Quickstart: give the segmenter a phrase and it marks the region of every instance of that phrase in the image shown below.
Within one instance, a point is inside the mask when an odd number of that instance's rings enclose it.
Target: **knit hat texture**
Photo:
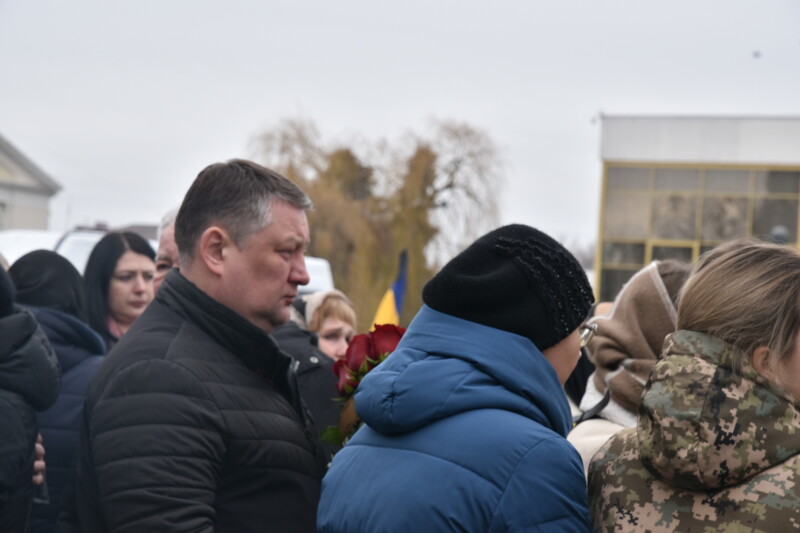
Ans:
[[[423,288],[423,303],[436,310],[460,318],[517,334],[528,338],[541,350],[547,349],[564,339],[585,321],[594,300],[592,290],[584,271],[573,255],[560,244],[546,234],[529,226],[514,224],[498,228],[480,238],[444,266]]]

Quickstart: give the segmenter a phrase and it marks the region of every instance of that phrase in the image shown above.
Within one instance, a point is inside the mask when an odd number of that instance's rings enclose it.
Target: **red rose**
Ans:
[[[363,377],[388,356],[396,347],[406,330],[394,325],[375,325],[375,329],[372,333],[355,335],[349,344],[344,357],[334,362],[333,371],[337,377],[337,390],[339,394],[339,399],[343,404],[338,426],[331,426],[323,434],[323,440],[335,444],[340,445],[350,438],[361,423],[355,411],[353,395]]]
[[[370,336],[366,334],[360,334],[353,337],[347,348],[344,359],[348,368],[357,373],[368,357],[374,359],[372,340]]]
[[[383,325],[375,325],[375,330],[371,333],[372,339],[372,344],[374,348],[374,359],[382,359],[382,357],[394,351],[405,331],[406,330],[395,325],[387,324]]]
[[[351,394],[357,385],[356,378],[353,372],[348,367],[344,359],[340,359],[334,362],[333,369],[334,373],[338,376],[337,389],[340,396]]]

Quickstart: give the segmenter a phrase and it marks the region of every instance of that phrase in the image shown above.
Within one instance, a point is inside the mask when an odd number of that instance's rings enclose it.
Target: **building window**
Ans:
[[[747,198],[724,196],[726,197],[709,197],[703,198],[701,235],[703,241],[725,241],[746,236],[747,232],[748,204]]]
[[[762,198],[755,202],[753,229],[752,235],[762,239],[770,239],[780,234],[785,242],[796,242],[797,213],[798,203],[797,199],[780,199]]]
[[[600,274],[598,295],[601,300],[612,300],[624,284],[634,273],[652,260],[672,258],[692,262],[702,253],[725,241],[748,236],[796,245],[798,240],[800,197],[800,170],[753,168],[716,168],[711,166],[651,165],[606,165],[605,173],[597,270]]]
[[[747,194],[749,190],[749,172],[745,170],[732,170],[708,169],[705,173],[704,185],[707,192],[726,192]]]
[[[606,200],[605,211],[606,221],[603,233],[605,237],[615,239],[646,239],[650,215],[650,207],[648,203],[648,196],[620,191],[609,191]]]
[[[695,238],[696,214],[696,198],[685,194],[676,194],[662,195],[654,195],[653,202],[653,219],[651,236],[658,239],[669,239],[686,240]]]

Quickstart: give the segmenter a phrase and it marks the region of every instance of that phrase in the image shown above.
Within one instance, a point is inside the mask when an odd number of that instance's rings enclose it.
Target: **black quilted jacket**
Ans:
[[[33,315],[17,306],[14,313],[0,319],[0,532],[16,532],[27,531],[33,494],[32,476],[35,453],[34,446],[38,430],[36,412],[52,405],[58,396],[60,381],[60,368],[55,353]]]
[[[174,270],[168,275],[155,300],[108,356],[92,382],[85,407],[72,495],[67,493],[60,520],[61,531],[159,532],[206,531],[313,532],[324,461],[289,368],[291,359],[266,334],[204,293]]]

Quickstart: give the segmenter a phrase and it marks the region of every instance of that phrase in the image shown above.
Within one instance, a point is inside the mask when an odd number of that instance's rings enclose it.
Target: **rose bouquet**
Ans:
[[[363,377],[384,360],[396,347],[404,333],[406,329],[393,325],[376,325],[374,331],[364,334],[355,335],[349,344],[344,358],[338,360],[334,363],[333,370],[338,377],[337,390],[339,394],[338,401],[342,403],[342,408],[338,427],[329,427],[322,434],[322,439],[335,444],[343,444],[361,424],[355,411],[353,396]]]

